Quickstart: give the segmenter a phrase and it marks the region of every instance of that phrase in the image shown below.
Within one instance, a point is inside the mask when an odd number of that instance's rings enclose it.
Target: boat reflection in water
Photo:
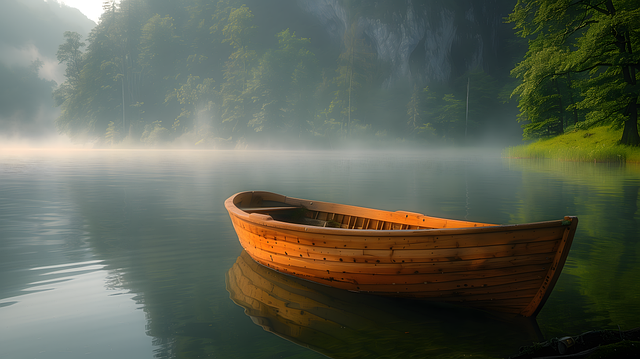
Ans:
[[[373,296],[332,288],[283,274],[267,268],[253,261],[244,250],[226,276],[226,286],[232,300],[245,309],[245,313],[266,330],[295,343],[333,358],[406,358],[415,357],[444,358],[471,355],[475,358],[504,357],[517,352],[519,347],[542,339],[535,319],[519,317],[506,317],[497,314],[443,304]]]

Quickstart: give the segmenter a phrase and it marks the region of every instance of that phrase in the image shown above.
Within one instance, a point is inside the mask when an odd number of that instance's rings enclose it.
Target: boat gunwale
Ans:
[[[235,204],[234,200],[237,196],[248,193],[263,193],[280,196],[286,199],[297,201],[306,201],[318,204],[336,205],[349,209],[363,209],[383,212],[391,214],[396,213],[404,213],[444,220],[450,220],[445,218],[425,216],[421,214],[402,211],[395,212],[348,205],[336,204],[328,202],[314,201],[283,196],[272,192],[258,191],[247,191],[234,194],[225,201],[225,206],[228,212],[236,217],[254,225],[293,231],[310,233],[367,237],[376,236],[388,236],[395,237],[400,236],[441,235],[448,235],[464,233],[485,233],[511,231],[526,230],[540,228],[558,227],[567,226],[564,222],[568,218],[571,222],[578,217],[566,215],[566,219],[516,224],[490,225],[479,222],[471,222],[485,225],[484,226],[468,227],[433,228],[405,229],[389,230],[323,227],[279,221],[267,214],[251,213],[246,212]]]

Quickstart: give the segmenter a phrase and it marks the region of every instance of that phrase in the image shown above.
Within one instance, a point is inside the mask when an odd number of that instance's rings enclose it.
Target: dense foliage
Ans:
[[[508,20],[514,23],[520,36],[529,39],[529,50],[523,61],[516,66],[512,73],[522,81],[513,93],[519,96],[520,120],[526,121],[524,135],[531,138],[557,135],[574,126],[585,128],[596,125],[609,124],[624,128],[620,144],[640,146],[640,137],[638,133],[638,103],[640,99],[640,52],[640,8],[635,0],[520,0]]]
[[[211,1],[201,0],[163,1],[123,0],[119,3],[107,2],[100,22],[86,40],[71,32],[65,33],[65,42],[59,47],[58,60],[67,65],[66,81],[53,92],[62,112],[56,123],[59,130],[79,140],[97,140],[101,144],[154,145],[167,142],[223,147],[251,145],[270,147],[294,144],[329,146],[339,142],[395,140],[435,143],[444,141],[460,143],[491,121],[506,106],[497,100],[501,85],[479,69],[448,83],[435,83],[426,88],[424,83],[384,86],[392,64],[383,62],[358,25],[359,18],[379,9],[366,2],[341,1],[347,12],[348,25],[339,44],[322,47],[299,35],[291,25],[304,30],[304,26],[290,19],[281,23],[261,2],[230,0]],[[470,121],[466,121],[466,93],[469,80],[471,84]]]

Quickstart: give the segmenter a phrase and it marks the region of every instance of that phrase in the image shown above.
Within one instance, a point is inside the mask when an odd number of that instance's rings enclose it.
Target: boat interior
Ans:
[[[275,220],[285,222],[313,226],[352,229],[391,230],[402,230],[427,228],[407,224],[385,221],[345,214],[327,212],[316,210],[311,210],[301,206],[290,206],[285,203],[268,201],[264,207],[260,207],[240,208],[247,213],[255,213],[268,214]]]
[[[241,210],[247,213],[258,213],[271,216],[273,220],[310,226],[327,227],[347,229],[378,230],[408,230],[454,228],[463,228],[487,226],[496,226],[492,224],[463,221],[424,216],[418,213],[399,211],[394,212],[323,202],[311,201],[293,198],[267,192],[256,193],[246,192],[237,196],[234,200],[234,204]]]
[[[410,230],[434,228],[439,227],[419,226],[399,221],[388,221],[350,214],[340,213],[333,211],[325,211],[317,209],[310,209],[301,204],[293,205],[284,202],[269,200],[264,200],[260,197],[253,196],[249,203],[237,203],[239,209],[248,213],[256,213],[265,214],[271,216],[273,220],[310,226],[350,229],[381,230]],[[369,211],[392,213],[378,210],[371,210]]]

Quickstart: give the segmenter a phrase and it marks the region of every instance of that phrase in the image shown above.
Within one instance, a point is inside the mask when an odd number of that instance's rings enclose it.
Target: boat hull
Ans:
[[[356,292],[456,303],[477,308],[533,316],[539,312],[556,282],[566,259],[578,222],[577,217],[566,217],[562,220],[516,225],[499,225],[438,219],[408,212],[391,212],[291,198],[267,192],[243,192],[230,197],[225,204],[242,247],[257,262],[276,271],[330,286]],[[276,220],[279,207],[273,210],[260,204],[275,203],[305,208],[305,221],[323,221],[310,217],[339,219],[335,228],[293,223]],[[370,229],[376,225],[381,229]]]

